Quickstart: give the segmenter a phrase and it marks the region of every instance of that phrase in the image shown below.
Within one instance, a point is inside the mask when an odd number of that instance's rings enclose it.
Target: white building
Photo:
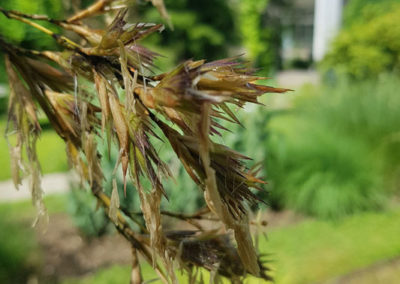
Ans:
[[[324,56],[326,52],[331,41],[340,29],[341,23],[342,12],[344,3],[343,0],[315,0],[314,11],[314,23],[313,42],[312,53],[314,61],[320,61]]]
[[[330,43],[341,27],[342,13],[346,0],[291,0],[292,4],[290,11],[281,11],[282,23],[283,27],[281,56],[284,62],[296,61],[317,62],[323,58],[328,48]]]

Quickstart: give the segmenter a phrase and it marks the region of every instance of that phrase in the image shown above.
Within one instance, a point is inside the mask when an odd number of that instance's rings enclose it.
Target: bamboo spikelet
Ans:
[[[43,192],[40,186],[40,168],[35,147],[40,131],[37,112],[41,109],[58,135],[65,141],[70,164],[79,173],[83,184],[89,186],[93,195],[105,209],[116,228],[132,244],[134,260],[137,252],[151,264],[164,283],[177,283],[174,269],[177,263],[189,272],[191,284],[196,280],[197,267],[208,269],[216,283],[221,275],[239,284],[248,274],[271,281],[268,269],[257,254],[250,234],[249,207],[263,201],[252,191],[265,182],[257,177],[258,168],[247,169],[244,162],[249,158],[213,140],[214,135],[222,135],[226,129],[219,120],[241,124],[232,108],[239,109],[248,103],[259,104],[258,98],[265,93],[285,93],[288,89],[259,85],[256,81],[265,78],[257,76],[237,57],[208,62],[204,60],[187,60],[169,72],[153,75],[154,60],[158,54],[140,45],[140,41],[153,33],[162,31],[164,25],[149,23],[129,23],[125,20],[129,1],[121,0],[100,0],[65,20],[55,20],[43,15],[30,15],[0,8],[1,12],[9,18],[23,22],[53,37],[60,46],[61,51],[44,51],[30,50],[12,45],[0,37],[0,47],[6,55],[6,66],[10,87],[9,113],[6,136],[15,135],[15,139],[8,139],[10,150],[13,182],[17,188],[24,174],[29,175],[33,202],[41,220],[46,220],[46,210],[42,201]],[[203,193],[208,208],[197,213],[190,215],[162,211],[161,200],[168,197],[163,181],[173,175],[166,164],[159,156],[153,139],[165,141],[174,152],[188,174]],[[109,152],[112,141],[116,142],[119,154],[115,169],[121,164],[125,196],[119,196],[114,174],[111,197],[103,192],[104,177],[98,145],[99,141],[107,141]],[[135,215],[121,205],[120,198],[126,198],[126,186],[128,173],[135,185],[142,211]],[[115,19],[102,30],[95,29],[81,21],[116,9]],[[196,231],[168,231],[163,225],[164,216],[178,218],[196,227]],[[38,21],[45,21],[75,34],[84,40],[79,44],[40,25]],[[207,231],[198,221],[204,219],[216,221],[220,229]],[[163,1],[150,0],[162,16],[169,20]],[[133,274],[136,282],[141,281],[139,264],[134,261]],[[82,81],[92,83],[96,94],[81,85]],[[138,231],[131,227],[132,222],[138,224]],[[149,188],[145,188],[144,178],[148,181]]]

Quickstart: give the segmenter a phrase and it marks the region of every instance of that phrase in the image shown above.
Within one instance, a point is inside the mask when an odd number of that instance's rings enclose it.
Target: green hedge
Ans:
[[[267,176],[270,183],[270,201],[274,207],[295,209],[304,213],[324,218],[337,218],[360,211],[373,210],[385,207],[393,194],[398,194],[398,184],[400,153],[400,123],[400,98],[397,91],[400,87],[400,80],[393,76],[384,76],[378,80],[353,84],[348,81],[340,81],[336,87],[325,87],[311,95],[298,101],[296,111],[273,119],[270,124],[270,135],[264,145],[268,152],[266,160]]]

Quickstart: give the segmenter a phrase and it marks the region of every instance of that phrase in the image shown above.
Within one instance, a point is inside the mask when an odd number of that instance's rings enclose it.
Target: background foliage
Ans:
[[[52,38],[45,35],[39,31],[31,27],[17,21],[10,21],[2,14],[0,14],[0,35],[15,43],[27,48],[48,49],[52,49],[56,48],[55,42]],[[1,6],[6,9],[11,9],[29,13],[46,14],[54,18],[60,18],[63,14],[63,10],[62,1],[42,0],[33,1],[19,0],[1,0]],[[0,58],[0,83],[4,83],[7,79],[5,75],[4,62],[3,55]],[[54,31],[59,30],[50,24],[45,24],[44,26],[53,30]],[[4,104],[1,100],[0,104]]]
[[[387,205],[388,197],[398,194],[399,168],[400,153],[399,148],[399,118],[400,98],[395,90],[400,86],[400,80],[394,76],[384,76],[379,79],[367,82],[355,83],[343,80],[334,87],[325,87],[314,92],[309,89],[297,98],[295,111],[276,117],[271,121],[269,130],[272,134],[265,144],[269,151],[266,159],[267,173],[270,182],[271,202],[275,208],[292,208],[308,214],[324,218],[336,218],[360,211],[377,209]]]
[[[382,0],[378,1],[372,0],[350,0],[346,5],[343,14],[343,26],[346,28],[350,27],[356,24],[365,24],[372,20],[389,12],[392,8],[394,4],[399,4],[400,2],[399,0]]]
[[[166,0],[165,4],[171,17],[173,29],[167,27],[162,33],[153,36],[147,40],[147,44],[151,46],[167,57],[158,61],[163,65],[167,65],[170,69],[172,64],[176,64],[188,58],[192,58],[197,60],[206,58],[212,60],[225,57],[229,54],[230,46],[238,43],[233,7],[226,0],[210,0],[198,1],[180,0],[176,1],[172,0]],[[151,7],[148,2],[147,5],[138,3],[137,7],[136,16],[142,20],[150,22],[158,22],[162,21],[157,11]]]
[[[337,75],[345,75],[358,80],[374,78],[383,72],[395,72],[399,75],[400,69],[400,26],[397,24],[400,20],[400,1],[351,1],[346,7],[344,17],[345,27],[333,42],[330,51],[326,56],[322,64],[324,72],[332,71]]]

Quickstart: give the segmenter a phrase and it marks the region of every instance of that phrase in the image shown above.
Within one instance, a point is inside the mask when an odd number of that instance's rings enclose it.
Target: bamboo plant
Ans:
[[[0,8],[1,12],[10,19],[23,22],[54,38],[60,47],[60,51],[38,51],[15,46],[0,36],[0,47],[4,53],[10,88],[6,135],[10,147],[12,178],[17,188],[23,176],[29,176],[33,202],[37,209],[39,223],[46,220],[46,211],[42,198],[43,194],[40,184],[40,167],[35,149],[35,145],[41,131],[37,113],[45,114],[56,132],[65,142],[70,163],[89,187],[93,195],[105,209],[118,232],[131,244],[133,257],[131,283],[142,283],[138,254],[151,265],[164,283],[177,283],[175,268],[188,270],[190,283],[195,283],[199,267],[210,271],[212,279],[217,283],[220,274],[235,283],[240,283],[249,274],[269,280],[268,268],[255,250],[250,232],[249,206],[260,201],[251,188],[257,190],[263,181],[256,177],[258,171],[246,168],[243,162],[247,157],[215,142],[213,137],[220,135],[226,129],[218,122],[224,120],[240,124],[232,108],[240,109],[247,103],[258,103],[258,97],[265,93],[281,93],[288,90],[257,84],[258,76],[236,57],[209,62],[202,60],[187,60],[168,72],[155,75],[154,59],[158,54],[140,45],[140,41],[147,36],[164,28],[162,24],[126,23],[129,1],[100,0],[66,19],[52,19],[44,15],[31,15]],[[154,138],[166,142],[176,154],[186,171],[204,194],[206,207],[191,215],[161,211],[160,201],[168,196],[162,182],[173,175],[165,161],[161,160],[153,144]],[[111,196],[106,195],[103,188],[104,174],[100,164],[99,142],[109,144],[115,143],[120,151],[115,170],[121,168],[125,186],[127,177],[132,179],[141,203],[142,214],[133,214],[119,205],[119,197],[115,178]],[[174,231],[163,228],[162,219],[164,215],[183,220],[194,226],[192,231]],[[88,19],[104,13],[115,15],[113,21],[101,31],[88,25]],[[42,26],[43,21],[56,25],[63,30],[80,37],[79,43],[62,34],[57,34]],[[169,20],[163,1],[151,0],[162,16]],[[218,229],[209,230],[201,223],[201,219],[213,220],[219,225]],[[140,224],[142,219],[146,225],[135,229],[131,224]],[[149,181],[150,187],[145,189],[144,178]]]

